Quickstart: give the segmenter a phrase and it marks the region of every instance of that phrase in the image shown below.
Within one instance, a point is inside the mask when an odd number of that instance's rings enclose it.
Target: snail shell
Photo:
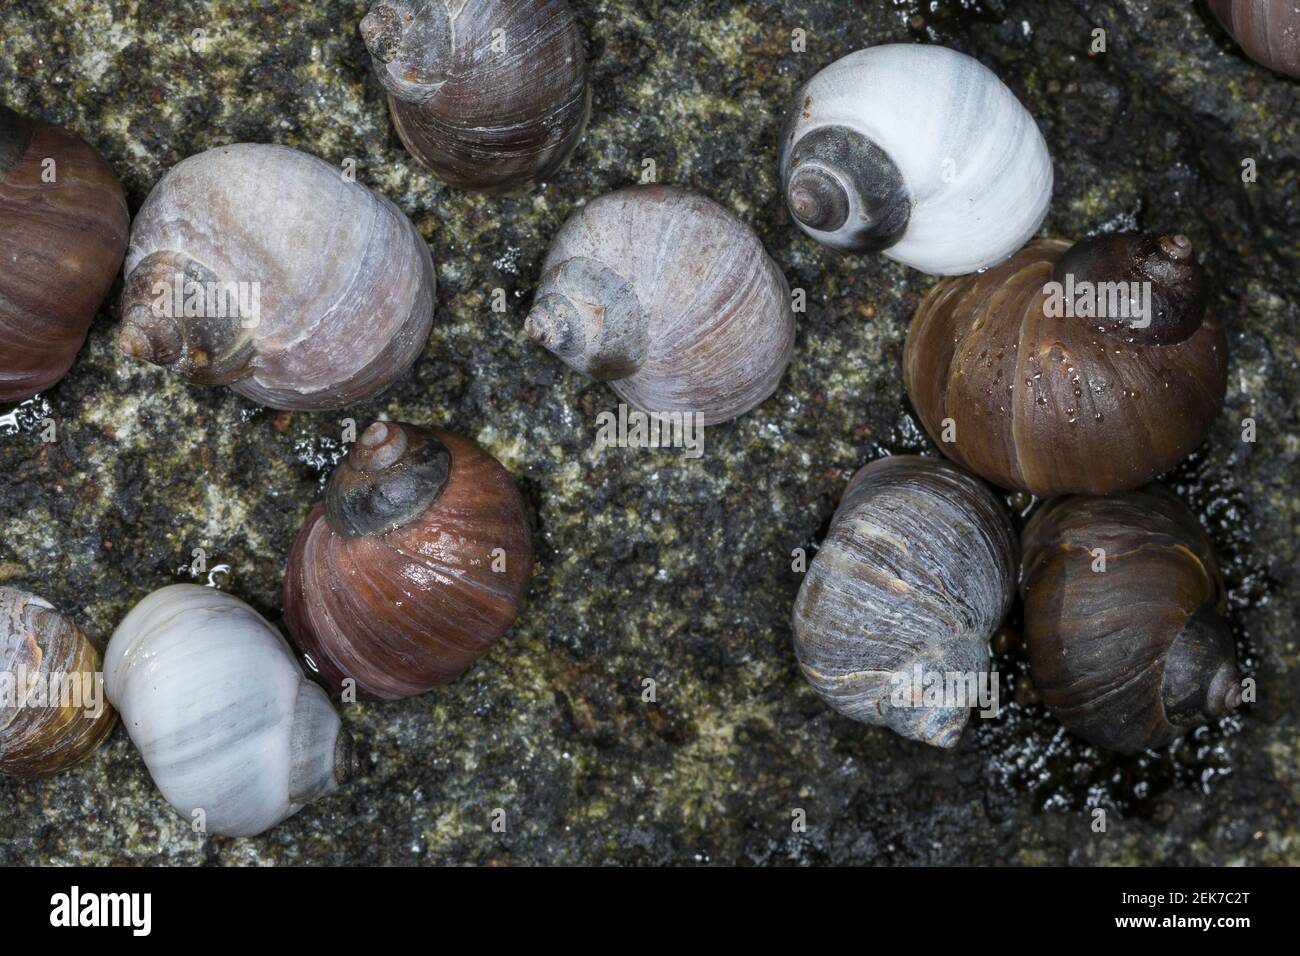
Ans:
[[[1053,715],[1070,730],[1098,746],[1127,753],[1161,746],[1183,733],[1237,708],[1242,698],[1232,638],[1223,619],[1227,599],[1212,547],[1193,515],[1172,493],[1157,484],[1114,497],[1073,496],[1051,501],[1034,514],[1025,530],[1021,588],[1024,601],[1024,629],[1033,683]],[[1105,551],[1105,572],[1094,570],[1097,548]]]
[[[100,648],[71,621],[38,596],[13,588],[0,586],[0,773],[26,777],[58,773],[84,761],[109,734],[116,722],[116,713],[103,697]],[[40,686],[45,696],[33,697],[33,682]]]
[[[780,167],[783,190],[792,216],[809,236],[834,248],[852,251],[876,251],[929,274],[972,273],[1004,260],[1034,234],[1045,217],[1051,197],[1053,174],[1047,147],[1032,117],[996,75],[972,58],[943,47],[893,43],[857,51],[821,70],[800,92],[782,133]]]
[[[378,0],[360,25],[374,68],[387,93],[393,123],[407,149],[439,178],[460,189],[497,193],[549,178],[567,159],[579,141],[589,115],[591,95],[587,80],[582,36],[566,0]]]
[[[914,676],[924,679],[948,673],[978,674],[990,671],[989,639],[1003,621],[1015,591],[1016,539],[1004,508],[981,482],[944,461],[910,455],[880,459],[859,470],[850,480],[826,538],[809,567],[794,607],[795,652],[804,675],[830,707],[858,721],[886,726],[908,738],[945,748],[954,747],[969,717],[969,707],[898,705],[898,686],[907,687],[906,699],[923,700]]]
[[[1208,0],[1209,6],[1224,27],[1252,59],[1272,69],[1294,78],[1300,78],[1300,4],[1293,0]]]
[[[411,366],[422,351],[432,324],[435,280],[429,249],[412,223],[390,200],[361,185],[346,181],[338,170],[315,157],[278,145],[241,144],[204,151],[177,164],[154,187],[132,226],[118,345],[125,354],[167,368],[196,384],[226,384],[252,400],[280,409],[333,409],[381,392]]]
[[[1204,304],[1202,273],[1187,237],[1114,235],[1084,240],[1072,246],[1060,240],[1037,240],[986,273],[944,280],[926,294],[911,323],[904,351],[904,381],[923,426],[948,457],[995,484],[1045,497],[1074,492],[1105,494],[1136,488],[1177,464],[1201,442],[1221,407],[1226,385],[1227,346],[1224,332]],[[1050,306],[1052,281],[1062,290],[1119,282],[1150,290],[1149,325],[1118,317],[1123,308],[1106,305],[1107,319],[1065,314]]]
[[[574,369],[608,383],[627,402],[649,413],[696,412],[708,425],[734,418],[757,406],[774,392],[794,350],[794,319],[788,284],[751,229],[728,211],[704,197],[670,186],[643,186],[620,190],[592,201],[568,220],[550,247],[525,331]]]
[[[27,120],[0,104],[0,261],[6,265],[0,271],[0,401],[24,400],[64,378],[83,343],[99,307],[113,283],[125,253],[130,217],[122,188],[111,166],[84,141],[57,127]]]
[[[284,638],[251,607],[227,593],[183,583],[151,592],[125,617],[110,640],[105,661],[106,689],[161,793],[180,814],[193,821],[202,809],[206,831],[227,836],[253,836],[273,827],[309,803],[336,790],[354,769],[351,741],[323,690],[306,678]]]
[[[308,665],[328,688],[338,692],[349,677],[364,695],[386,699],[405,698],[453,681],[503,635],[514,621],[525,598],[532,567],[532,551],[524,501],[506,470],[472,441],[439,429],[425,429],[403,423],[375,422],[362,435],[328,481],[324,503],[315,505],[294,544],[284,583],[285,623]]]

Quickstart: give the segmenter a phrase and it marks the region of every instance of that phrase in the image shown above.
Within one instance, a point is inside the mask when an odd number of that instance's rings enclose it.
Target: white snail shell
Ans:
[[[386,197],[343,177],[342,171],[313,156],[279,145],[239,144],[202,152],[177,164],[154,187],[132,225],[118,344],[124,354],[166,367],[196,384],[223,384],[260,403],[282,409],[326,409],[340,407],[380,392],[412,366],[425,345],[432,323],[435,280],[429,248],[407,216]],[[174,288],[182,275],[184,315],[176,316]],[[243,297],[231,315],[231,296],[217,300],[215,291],[227,288]],[[191,290],[208,290],[212,298],[192,297]]]
[[[299,811],[306,804],[335,790],[346,779],[352,764],[351,742],[324,691],[306,678],[284,638],[252,608],[233,596],[210,588],[183,584],[155,590],[136,605],[115,631],[105,655],[106,690],[162,794],[175,809],[192,822],[202,809],[206,831],[227,836],[250,836],[261,833]]]
[[[573,368],[609,384],[627,402],[648,413],[699,413],[706,425],[728,420],[753,409],[774,392],[794,350],[794,318],[788,283],[751,228],[717,203],[686,190],[665,186],[643,186],[620,190],[593,200],[567,221],[550,247],[525,331]]]
[[[1033,118],[994,73],[972,58],[940,46],[893,44],[854,52],[823,69],[801,90],[782,135],[781,172],[783,188],[793,217],[807,234],[828,246],[851,251],[882,250],[886,256],[931,274],[966,274],[1001,262],[1033,236],[1048,211],[1053,181],[1051,158]]]

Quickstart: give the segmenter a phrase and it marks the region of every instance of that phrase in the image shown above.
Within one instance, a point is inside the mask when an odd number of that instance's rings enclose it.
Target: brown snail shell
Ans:
[[[1071,245],[1058,239],[1033,241],[1005,262],[980,274],[944,280],[928,292],[911,321],[904,352],[904,381],[922,424],[946,456],[995,484],[1045,497],[1076,492],[1106,494],[1136,488],[1177,464],[1200,444],[1220,409],[1226,388],[1227,347],[1224,332],[1204,303],[1202,272],[1186,236],[1100,236]],[[1121,308],[1108,305],[1109,318],[1051,314],[1054,289],[1084,288],[1102,289],[1101,283],[1139,283],[1123,287],[1150,289],[1148,324],[1120,319]]]
[[[83,140],[57,127],[26,119],[0,104],[0,261],[5,265],[0,271],[0,401],[24,400],[64,378],[83,343],[99,307],[113,283],[125,254],[130,218],[123,190],[111,166]]]
[[[767,399],[775,390],[792,356],[795,324],[788,284],[752,229],[720,205],[689,191],[667,186],[642,186],[615,191],[590,202],[567,221],[550,246],[525,332],[547,348],[574,369],[608,383],[628,403],[649,413],[699,413],[707,425],[738,417]]]
[[[1154,484],[1137,491],[1110,497],[1072,496],[1051,501],[1034,514],[1024,532],[1021,589],[1024,600],[1024,630],[1034,685],[1053,715],[1070,730],[1096,745],[1128,753],[1157,747],[1236,708],[1242,699],[1233,641],[1224,620],[1226,594],[1212,546],[1193,515],[1169,490]],[[1098,570],[1098,551],[1104,552],[1104,571]]]
[[[349,678],[365,696],[394,700],[422,693],[454,680],[497,641],[512,624],[524,602],[532,568],[532,549],[524,501],[504,467],[470,440],[439,429],[376,421],[362,435],[328,481],[324,502],[313,507],[292,548],[284,585],[285,622],[308,667],[328,688],[339,692]]]
[[[1220,22],[1252,59],[1272,69],[1294,78],[1300,78],[1300,4],[1292,0],[1208,0],[1208,5]]]
[[[378,77],[386,90],[393,123],[407,149],[439,178],[457,188],[492,193],[510,191],[553,175],[577,146],[589,115],[591,95],[587,80],[583,38],[566,0],[378,0],[359,27]]]
[[[104,693],[101,648],[65,616],[39,597],[14,588],[0,586],[0,677],[7,686],[0,686],[0,773],[28,777],[59,773],[84,761],[112,731],[117,716]],[[42,694],[33,694],[35,683],[44,689]]]
[[[920,706],[922,688],[913,678],[919,672],[923,680],[947,673],[988,674],[990,665],[989,640],[1005,618],[1015,591],[1016,541],[1006,510],[983,483],[944,460],[899,455],[871,462],[852,476],[825,540],[808,568],[793,611],[795,650],[803,675],[830,707],[858,721],[885,726],[906,737],[944,748],[955,747],[970,714],[969,706]],[[909,705],[898,704],[898,681],[908,688]]]
[[[194,384],[225,384],[250,399],[275,408],[313,410],[337,408],[377,394],[406,372],[422,352],[432,324],[435,278],[428,246],[406,215],[387,198],[353,181],[321,159],[277,144],[238,144],[202,152],[177,164],[155,185],[132,226],[118,346],[126,355],[167,368]]]

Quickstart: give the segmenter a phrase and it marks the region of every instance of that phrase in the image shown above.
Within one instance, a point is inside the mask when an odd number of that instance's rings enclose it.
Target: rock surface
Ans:
[[[431,421],[475,438],[517,477],[533,511],[538,558],[529,605],[511,635],[455,685],[417,700],[342,708],[371,765],[366,778],[255,840],[204,838],[168,809],[121,727],[87,765],[53,780],[0,780],[0,863],[1293,863],[1300,862],[1300,663],[1296,645],[1300,447],[1300,86],[1246,60],[1199,1],[897,0],[850,13],[840,0],[741,3],[616,0],[574,3],[589,44],[595,93],[592,123],[574,158],[547,187],[510,199],[464,195],[434,182],[400,147],[357,31],[364,0],[199,3],[8,0],[0,13],[0,92],[13,109],[72,127],[116,164],[135,210],[166,169],[192,153],[234,141],[284,142],[339,164],[354,158],[360,180],[394,198],[432,246],[440,284],[433,337],[413,372],[380,397],[337,414],[281,414],[124,360],[112,348],[116,290],[67,380],[29,403],[0,409],[0,582],[35,589],[103,637],[145,592],[194,576],[192,552],[206,551],[209,578],[278,620],[281,576],[292,537],[341,451],[342,418]],[[836,257],[791,226],[776,183],[776,140],[784,105],[817,68],[865,44],[942,41],[998,71],[1038,120],[1055,159],[1056,193],[1043,233],[1070,237],[1123,227],[1186,232],[1202,254],[1233,353],[1226,404],[1207,444],[1168,479],[1200,513],[1223,556],[1244,671],[1258,681],[1258,702],[1162,751],[1123,759],[1082,745],[1033,702],[1020,648],[999,654],[1005,705],[998,719],[975,720],[955,752],[934,751],[833,715],[799,676],[791,646],[792,549],[814,547],[851,472],[884,452],[933,451],[906,403],[899,365],[907,323],[930,279],[879,257]],[[686,461],[679,450],[597,449],[595,414],[617,406],[612,391],[574,374],[523,336],[522,321],[549,238],[582,201],[635,181],[652,158],[660,180],[701,190],[752,223],[794,286],[808,290],[793,363],[775,397],[741,420],[706,430],[704,458]],[[791,52],[792,30],[806,30],[807,53]],[[1106,833],[1093,832],[1094,806],[1108,810]],[[1242,442],[1242,419],[1257,422],[1257,442]],[[1095,30],[1105,30],[1106,53],[1089,54]],[[505,289],[508,311],[491,311],[495,288]],[[655,680],[657,703],[642,702],[644,679]],[[505,810],[506,832],[491,829],[495,809]],[[1259,180],[1241,182],[1249,158]]]

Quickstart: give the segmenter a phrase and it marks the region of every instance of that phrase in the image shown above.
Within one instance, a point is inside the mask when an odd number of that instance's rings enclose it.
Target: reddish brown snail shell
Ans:
[[[83,140],[57,127],[28,120],[0,104],[0,263],[0,372],[0,401],[24,400],[60,381],[67,373],[83,343],[99,307],[109,291],[125,256],[130,220],[123,189],[111,166]]]
[[[532,565],[532,551],[525,504],[507,470],[472,441],[440,429],[377,421],[366,430],[328,481],[324,501],[313,507],[290,554],[284,587],[285,621],[307,665],[327,687],[339,692],[350,678],[364,696],[391,700],[417,695],[456,679],[511,626],[525,598]]]
[[[946,456],[995,484],[1045,497],[1070,493],[1108,494],[1137,488],[1177,464],[1201,443],[1220,409],[1226,389],[1227,347],[1224,331],[1204,303],[1203,278],[1189,240],[1183,236],[1106,235],[1071,244],[1058,240],[1036,240],[987,272],[944,280],[928,292],[911,321],[904,352],[904,382],[924,427]],[[1145,302],[1122,297],[1106,304],[1103,318],[1073,308],[1087,300],[1070,298],[1072,289],[1107,293],[1138,290]]]

